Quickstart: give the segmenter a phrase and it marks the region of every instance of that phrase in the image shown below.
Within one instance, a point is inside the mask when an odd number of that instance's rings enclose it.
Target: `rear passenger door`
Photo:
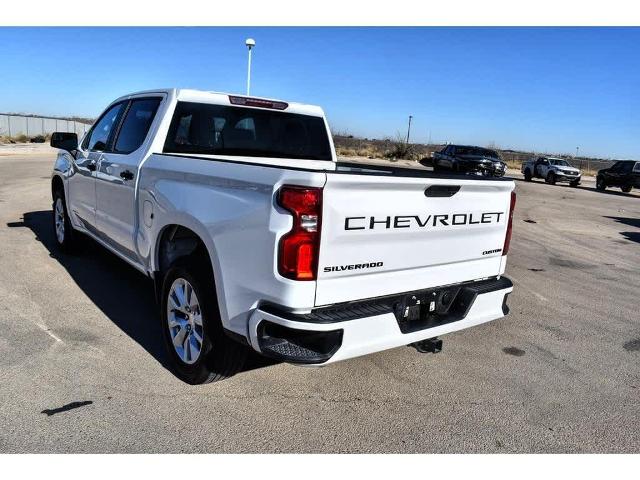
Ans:
[[[623,162],[622,166],[620,170],[620,186],[625,186],[629,185],[632,180],[632,175],[634,166],[634,162],[628,161],[627,162]]]
[[[618,162],[612,166],[606,174],[606,179],[607,185],[612,186],[619,186],[620,182],[620,172],[622,164],[621,162]]]
[[[546,178],[548,172],[549,166],[549,161],[546,159],[541,159],[539,164],[537,168],[538,168],[538,175],[542,178]]]
[[[99,162],[96,178],[96,219],[97,227],[103,240],[124,255],[134,260],[138,260],[135,251],[135,233],[136,219],[135,196],[138,168],[146,151],[146,144],[149,139],[149,132],[163,97],[159,96],[146,96],[129,99],[127,105],[115,135]]]
[[[442,156],[441,167],[452,168],[453,163],[452,162],[452,157],[454,153],[454,147],[450,145],[445,150]]]

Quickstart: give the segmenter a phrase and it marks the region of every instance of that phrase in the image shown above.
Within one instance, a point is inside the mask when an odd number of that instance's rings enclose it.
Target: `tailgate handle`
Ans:
[[[432,185],[425,190],[424,194],[428,197],[450,197],[456,194],[460,189],[460,185]]]

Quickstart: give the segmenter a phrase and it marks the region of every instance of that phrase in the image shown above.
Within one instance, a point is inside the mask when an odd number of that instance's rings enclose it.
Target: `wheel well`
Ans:
[[[64,195],[64,187],[62,179],[57,175],[54,175],[51,182],[51,190],[52,196],[54,195],[56,191],[62,191]]]
[[[200,237],[193,231],[183,226],[177,225],[169,225],[163,229],[158,242],[158,260],[157,267],[162,276],[179,258],[192,257],[204,260],[202,265],[211,270],[211,261],[206,246]]]

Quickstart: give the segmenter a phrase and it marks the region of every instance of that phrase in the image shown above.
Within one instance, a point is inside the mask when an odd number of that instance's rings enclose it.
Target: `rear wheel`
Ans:
[[[596,189],[600,191],[605,191],[606,187],[606,184],[603,178],[601,177],[597,177],[596,182]]]
[[[631,186],[623,186],[625,187],[621,187],[622,192],[627,193],[631,192],[632,188]]]
[[[547,174],[546,181],[547,183],[553,185],[556,183],[556,177],[554,172],[550,172]]]
[[[54,198],[52,207],[53,211],[52,217],[54,234],[57,245],[61,250],[68,253],[73,251],[75,244],[75,233],[68,215],[64,197],[64,193],[60,190],[56,190],[54,193]]]
[[[162,286],[161,325],[165,347],[170,361],[170,365],[177,377],[189,384],[202,384],[222,380],[238,372],[242,367],[247,354],[247,349],[226,336],[222,327],[211,270],[201,266],[203,262],[179,260],[165,275]]]

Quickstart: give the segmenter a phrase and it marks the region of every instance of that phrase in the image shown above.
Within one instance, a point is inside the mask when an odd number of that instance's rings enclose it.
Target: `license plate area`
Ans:
[[[475,297],[466,290],[460,287],[448,287],[409,294],[397,299],[392,307],[402,333],[408,333],[449,323],[464,318]]]

